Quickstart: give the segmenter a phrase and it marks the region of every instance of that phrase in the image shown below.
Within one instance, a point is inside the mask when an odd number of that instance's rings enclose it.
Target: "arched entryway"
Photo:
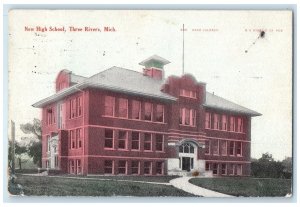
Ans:
[[[188,172],[195,168],[195,162],[197,159],[197,147],[194,143],[190,142],[183,142],[179,147],[179,166],[181,170],[188,171]]]

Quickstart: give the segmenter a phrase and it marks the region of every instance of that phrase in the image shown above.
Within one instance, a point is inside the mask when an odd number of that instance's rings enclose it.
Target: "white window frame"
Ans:
[[[212,128],[211,125],[212,127],[211,119],[212,121],[211,112],[205,112],[205,127],[206,129],[210,129]]]
[[[128,111],[129,113],[128,106],[128,99],[124,98],[119,98],[118,109],[119,117],[122,118],[128,119]],[[127,112],[125,117],[121,116],[120,115],[120,100],[122,100],[122,99],[126,101],[126,112]]]
[[[144,151],[153,151],[153,145],[152,147],[153,138],[152,133],[144,133]],[[150,149],[145,149],[145,136],[146,134],[150,134]]]
[[[109,128],[105,128],[104,131],[104,149],[114,149],[114,144],[115,134],[115,130]],[[112,130],[112,147],[106,147],[105,144],[106,138],[107,138],[105,134],[105,130]]]
[[[113,96],[107,95],[104,97],[104,116],[113,117],[115,117],[115,101],[116,103],[115,99],[117,99]],[[106,109],[105,111],[106,107],[108,107],[106,104],[106,99],[107,97],[111,97],[113,100],[113,107],[112,105],[113,109],[112,108],[113,112],[112,115],[107,115],[106,113]]]

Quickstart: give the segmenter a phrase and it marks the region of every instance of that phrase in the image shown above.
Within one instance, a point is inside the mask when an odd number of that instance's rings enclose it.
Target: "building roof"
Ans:
[[[164,82],[163,80],[154,79],[148,76],[143,75],[143,73],[137,72],[135,71],[114,66],[111,68],[97,74],[89,78],[84,81],[86,83],[97,88],[101,88],[108,89],[115,91],[127,93],[135,95],[139,95],[166,100],[176,101],[177,98],[162,92],[161,91],[161,87]]]
[[[162,63],[164,65],[168,64],[171,62],[157,55],[154,55],[146,59],[139,63],[139,65],[143,65],[143,66],[147,64],[148,62],[155,61]]]
[[[71,74],[70,78],[71,76],[71,82],[73,83],[77,83],[81,82],[87,78],[79,75],[76,75],[72,73]]]
[[[142,73],[127,69],[113,66],[113,67],[98,73],[88,78],[86,78],[79,76],[78,83],[68,88],[62,90],[53,95],[39,101],[32,105],[35,107],[42,107],[49,104],[60,100],[64,97],[79,91],[82,89],[90,87],[91,88],[95,88],[104,89],[112,91],[121,92],[133,95],[145,96],[146,97],[155,98],[167,101],[176,101],[177,98],[162,92],[160,87],[164,84],[165,80],[159,80],[146,76]],[[257,116],[261,114],[234,103],[218,96],[212,94],[206,91],[206,101],[204,105],[205,107],[212,108],[240,113],[253,116]]]
[[[239,105],[223,98],[208,92],[206,92],[206,100],[205,104],[203,104],[205,107],[217,109],[234,112],[248,115],[255,116],[260,116],[261,114],[257,112]]]

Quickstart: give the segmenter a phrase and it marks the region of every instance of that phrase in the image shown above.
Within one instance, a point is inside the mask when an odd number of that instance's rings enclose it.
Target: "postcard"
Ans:
[[[16,10],[9,11],[9,131],[8,190],[11,195],[38,196],[99,196],[176,197],[292,197],[292,76],[293,72],[292,55],[293,34],[292,11],[286,10],[206,10]]]

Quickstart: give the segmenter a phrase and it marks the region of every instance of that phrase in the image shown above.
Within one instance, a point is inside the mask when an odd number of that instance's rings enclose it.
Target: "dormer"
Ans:
[[[139,63],[139,65],[145,66],[145,68],[143,70],[143,74],[146,76],[152,77],[152,78],[160,80],[164,79],[164,65],[166,65],[170,63],[169,61],[159,56],[155,55],[154,55]]]

